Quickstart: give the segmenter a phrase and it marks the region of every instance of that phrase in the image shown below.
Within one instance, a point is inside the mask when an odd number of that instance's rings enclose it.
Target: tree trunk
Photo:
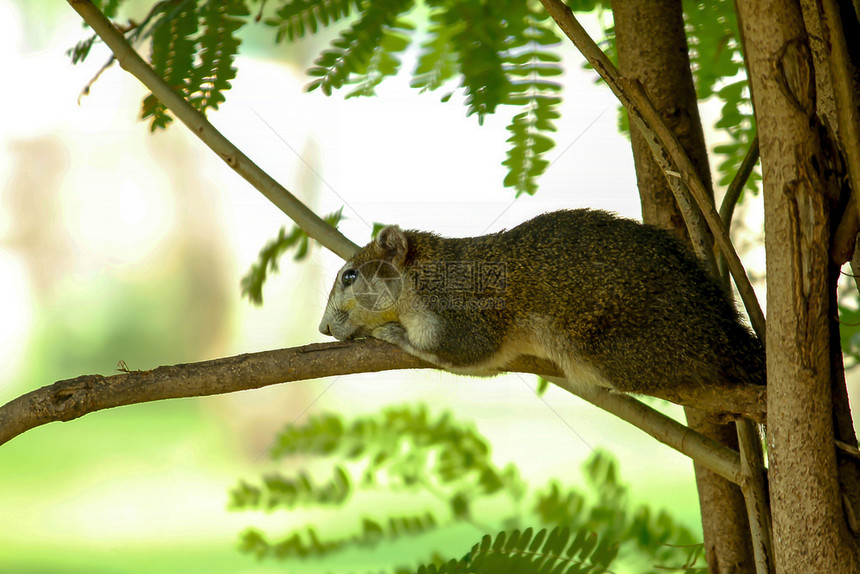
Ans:
[[[860,78],[857,73],[860,62],[860,45],[853,43],[849,47],[841,43],[849,38],[854,39],[860,35],[860,25],[857,14],[848,7],[844,14],[834,15],[835,2],[831,0],[800,0],[800,6],[812,53],[816,80],[816,113],[828,128],[830,139],[838,142],[841,150],[860,145],[856,140],[857,126],[841,125],[837,107],[837,85],[841,84],[844,91],[860,93]],[[831,317],[830,331],[831,343],[831,372],[834,430],[836,439],[853,445],[857,443],[845,381],[839,326],[835,312]],[[860,519],[860,461],[837,450],[837,461],[840,485],[844,504],[850,505],[853,516]],[[831,261],[829,290],[831,310],[837,308],[837,284],[840,268]],[[834,215],[850,219],[851,199],[847,188],[842,198],[846,211]],[[843,241],[837,236],[836,226],[843,227],[844,221],[831,221],[832,241]],[[846,238],[853,246],[856,242],[856,226],[849,224],[850,232]],[[843,102],[843,107],[858,108],[856,96],[853,101]],[[856,518],[851,528],[855,538],[860,534]],[[831,57],[842,50],[845,46],[842,60]],[[852,161],[850,153],[846,153],[845,162]],[[842,177],[850,174],[850,167],[846,173],[838,175]],[[840,61],[845,67],[835,66]],[[835,255],[831,248],[831,258]],[[834,78],[837,73],[842,77]]]
[[[679,138],[705,183],[710,187],[710,173],[706,148],[691,71],[680,1],[659,3],[646,0],[624,0],[612,2],[620,72],[626,76],[637,78],[643,83],[656,107]],[[739,488],[699,465],[694,465],[701,512],[707,561],[711,572],[728,573],[754,572],[754,561],[744,499]],[[663,173],[652,157],[651,150],[638,130],[631,126],[631,138],[644,221],[671,230],[682,239],[689,241],[687,228]],[[706,415],[693,409],[685,409],[689,427],[737,450],[737,436],[734,423],[720,425],[710,421]]]
[[[708,158],[691,71],[680,0],[659,3],[648,0],[614,0],[612,4],[620,72],[625,76],[639,79],[647,90],[655,106],[683,145],[704,183],[710,188],[711,182]],[[635,127],[630,126],[631,140],[644,221],[671,231],[684,240],[689,241],[686,225],[662,171],[652,157],[652,153],[644,138]]]
[[[857,547],[846,523],[838,480],[833,431],[829,324],[830,312],[828,266],[829,262],[830,208],[835,199],[824,173],[830,159],[822,151],[819,122],[815,112],[815,79],[808,39],[797,0],[738,0],[761,146],[766,231],[768,335],[768,434],[775,559],[777,572],[860,572]]]

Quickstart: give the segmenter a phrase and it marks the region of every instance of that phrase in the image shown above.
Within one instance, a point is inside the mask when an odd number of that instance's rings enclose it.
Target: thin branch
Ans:
[[[856,445],[852,445],[838,439],[834,441],[838,449],[856,459],[860,459],[860,449]]]
[[[289,217],[312,238],[346,260],[357,250],[357,246],[318,216],[258,166],[213,126],[206,118],[175,91],[144,61],[128,43],[123,35],[90,0],[66,0],[112,51],[121,67],[139,80],[199,138],[225,162]]]
[[[855,249],[860,229],[860,219],[856,204],[852,198],[847,204],[835,231],[831,243],[830,254],[832,262],[840,267],[847,261],[852,260],[857,254]],[[858,195],[852,191],[850,192],[852,196]]]
[[[860,95],[858,95],[857,70],[849,52],[838,3],[833,0],[819,0],[817,4],[824,43],[827,48],[825,52],[830,67],[837,124],[835,128],[847,167],[851,198],[836,229],[831,246],[831,257],[834,263],[840,265],[852,258],[860,225],[860,142]]]
[[[570,8],[560,0],[540,0],[562,30],[601,76],[628,111],[631,119],[644,136],[651,146],[656,161],[662,167],[670,182],[675,175],[682,180],[695,200],[728,264],[755,331],[764,346],[766,337],[765,318],[748,277],[714,206],[690,159],[672,131],[665,123],[639,82],[622,76],[615,66],[576,20]],[[689,199],[677,196],[680,207],[689,204]],[[680,186],[669,185],[673,191],[683,191]],[[670,164],[669,159],[676,165],[674,170]]]
[[[743,478],[739,454],[726,446],[691,429],[630,396],[619,394],[593,384],[572,384],[563,378],[549,378],[552,382],[589,402],[630,423],[649,434],[659,441],[686,455],[732,483],[739,484]]]
[[[860,110],[860,94],[858,94],[857,70],[849,52],[848,43],[840,13],[840,5],[834,0],[819,0],[818,4],[821,17],[822,32],[825,37],[825,43],[828,48],[825,52],[828,57],[833,85],[833,92],[838,128],[839,139],[843,149],[852,193],[852,200],[856,211],[860,212]]]
[[[213,395],[258,388],[279,383],[366,372],[435,367],[387,343],[371,339],[357,341],[310,344],[300,347],[240,355],[195,363],[159,367],[152,370],[123,372],[112,376],[86,375],[58,382],[29,392],[0,407],[0,445],[33,428],[53,421],[69,421],[89,413],[113,407],[170,399]],[[750,385],[745,387],[699,389],[686,396],[668,393],[661,398],[682,402],[703,410],[719,413],[732,413],[731,417],[748,416],[761,421],[765,418],[766,392],[763,386]],[[562,374],[553,364],[531,357],[522,357],[507,366],[511,371],[526,372],[557,378]]]
[[[727,231],[730,229],[734,211],[741,193],[756,165],[760,156],[760,151],[758,134],[756,134],[753,139],[734,177],[728,187],[720,207],[719,212],[720,217]]]
[[[719,215],[728,233],[730,232],[734,211],[741,193],[756,165],[760,156],[760,151],[758,133],[753,139],[734,177],[728,187],[719,209]],[[717,259],[719,273],[718,277],[723,280],[725,286],[729,287],[725,258],[720,255]]]
[[[749,518],[757,574],[773,574],[774,570],[773,558],[771,518],[765,479],[765,470],[761,442],[755,424],[748,420],[741,420],[736,423],[739,442],[742,478],[739,485],[743,493]]]

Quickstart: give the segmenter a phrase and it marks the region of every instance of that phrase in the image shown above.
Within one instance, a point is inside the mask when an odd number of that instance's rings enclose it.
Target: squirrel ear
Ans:
[[[405,262],[408,249],[408,240],[404,232],[396,225],[389,225],[380,230],[376,237],[376,243],[382,250],[385,255],[385,259],[399,267]]]

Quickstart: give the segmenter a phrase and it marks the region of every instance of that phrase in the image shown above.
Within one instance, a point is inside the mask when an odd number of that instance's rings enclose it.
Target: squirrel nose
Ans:
[[[329,326],[327,322],[322,322],[319,326],[319,331],[324,335],[331,336],[331,332],[329,328]]]

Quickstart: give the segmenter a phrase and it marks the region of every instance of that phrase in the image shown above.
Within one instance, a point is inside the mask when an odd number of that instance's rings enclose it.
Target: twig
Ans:
[[[318,216],[258,166],[225,137],[198,111],[168,85],[136,52],[128,43],[123,35],[90,0],[66,0],[111,50],[122,68],[137,78],[200,139],[232,168],[289,217],[312,238],[346,260],[357,250],[357,246]]]
[[[849,45],[844,33],[845,29],[842,22],[839,3],[834,0],[823,0],[818,3],[821,16],[821,26],[825,44],[830,48],[824,51],[828,57],[833,85],[833,92],[838,128],[839,139],[843,148],[855,210],[860,213],[860,111],[860,94],[858,94],[857,70],[849,52]]]
[[[53,421],[68,421],[92,412],[115,407],[167,399],[206,396],[258,388],[280,383],[357,373],[403,369],[436,368],[387,343],[371,339],[357,341],[314,344],[293,348],[247,354],[195,363],[159,367],[152,370],[122,372],[113,376],[86,375],[62,381],[34,390],[11,401],[0,408],[0,445],[33,428]],[[661,396],[667,400],[680,401],[705,411],[732,413],[764,420],[766,400],[765,387],[751,385],[747,387],[720,388],[711,386],[686,395]],[[561,373],[553,364],[530,357],[523,357],[508,365],[509,370],[558,377]]]
[[[631,396],[616,393],[592,384],[572,384],[562,378],[555,377],[548,379],[574,394],[641,429],[659,441],[686,455],[732,483],[739,484],[742,479],[740,457],[738,453],[710,438],[690,429],[684,425],[646,405]]]
[[[736,422],[739,443],[742,477],[740,485],[746,503],[747,513],[750,518],[750,527],[757,574],[773,574],[774,565],[770,557],[774,556],[772,549],[772,539],[771,518],[765,481],[765,470],[760,439],[755,425],[750,420],[741,420]]]
[[[825,53],[830,67],[836,116],[836,129],[847,167],[851,198],[836,229],[831,246],[831,258],[835,264],[840,265],[852,258],[860,224],[860,152],[860,97],[858,93],[857,73],[849,53],[838,3],[831,0],[823,0],[818,3],[824,45],[829,46]]]
[[[760,154],[759,139],[756,133],[734,177],[728,187],[719,210],[719,214],[722,221],[727,230],[730,228],[734,211],[741,193],[759,159]]]
[[[731,227],[734,211],[741,193],[756,165],[760,156],[760,151],[758,133],[753,139],[734,177],[728,187],[719,209],[719,215],[728,233]],[[720,278],[725,280],[728,287],[725,258],[719,255],[717,262]]]
[[[860,459],[860,449],[856,445],[852,445],[840,440],[836,439],[835,441],[836,447],[845,453],[857,459]]]
[[[621,76],[619,71],[577,21],[569,7],[560,0],[540,0],[559,26],[604,80],[628,111],[631,119],[648,141],[659,142],[659,145],[652,145],[655,159],[664,171],[677,171],[699,208],[728,264],[755,331],[764,346],[766,338],[765,318],[748,277],[704,185],[685,151],[653,105],[639,82]],[[676,196],[681,207],[689,203],[688,199]],[[683,190],[678,186],[673,186],[670,178],[670,186],[674,192]],[[674,168],[669,162],[669,158],[674,164]]]

